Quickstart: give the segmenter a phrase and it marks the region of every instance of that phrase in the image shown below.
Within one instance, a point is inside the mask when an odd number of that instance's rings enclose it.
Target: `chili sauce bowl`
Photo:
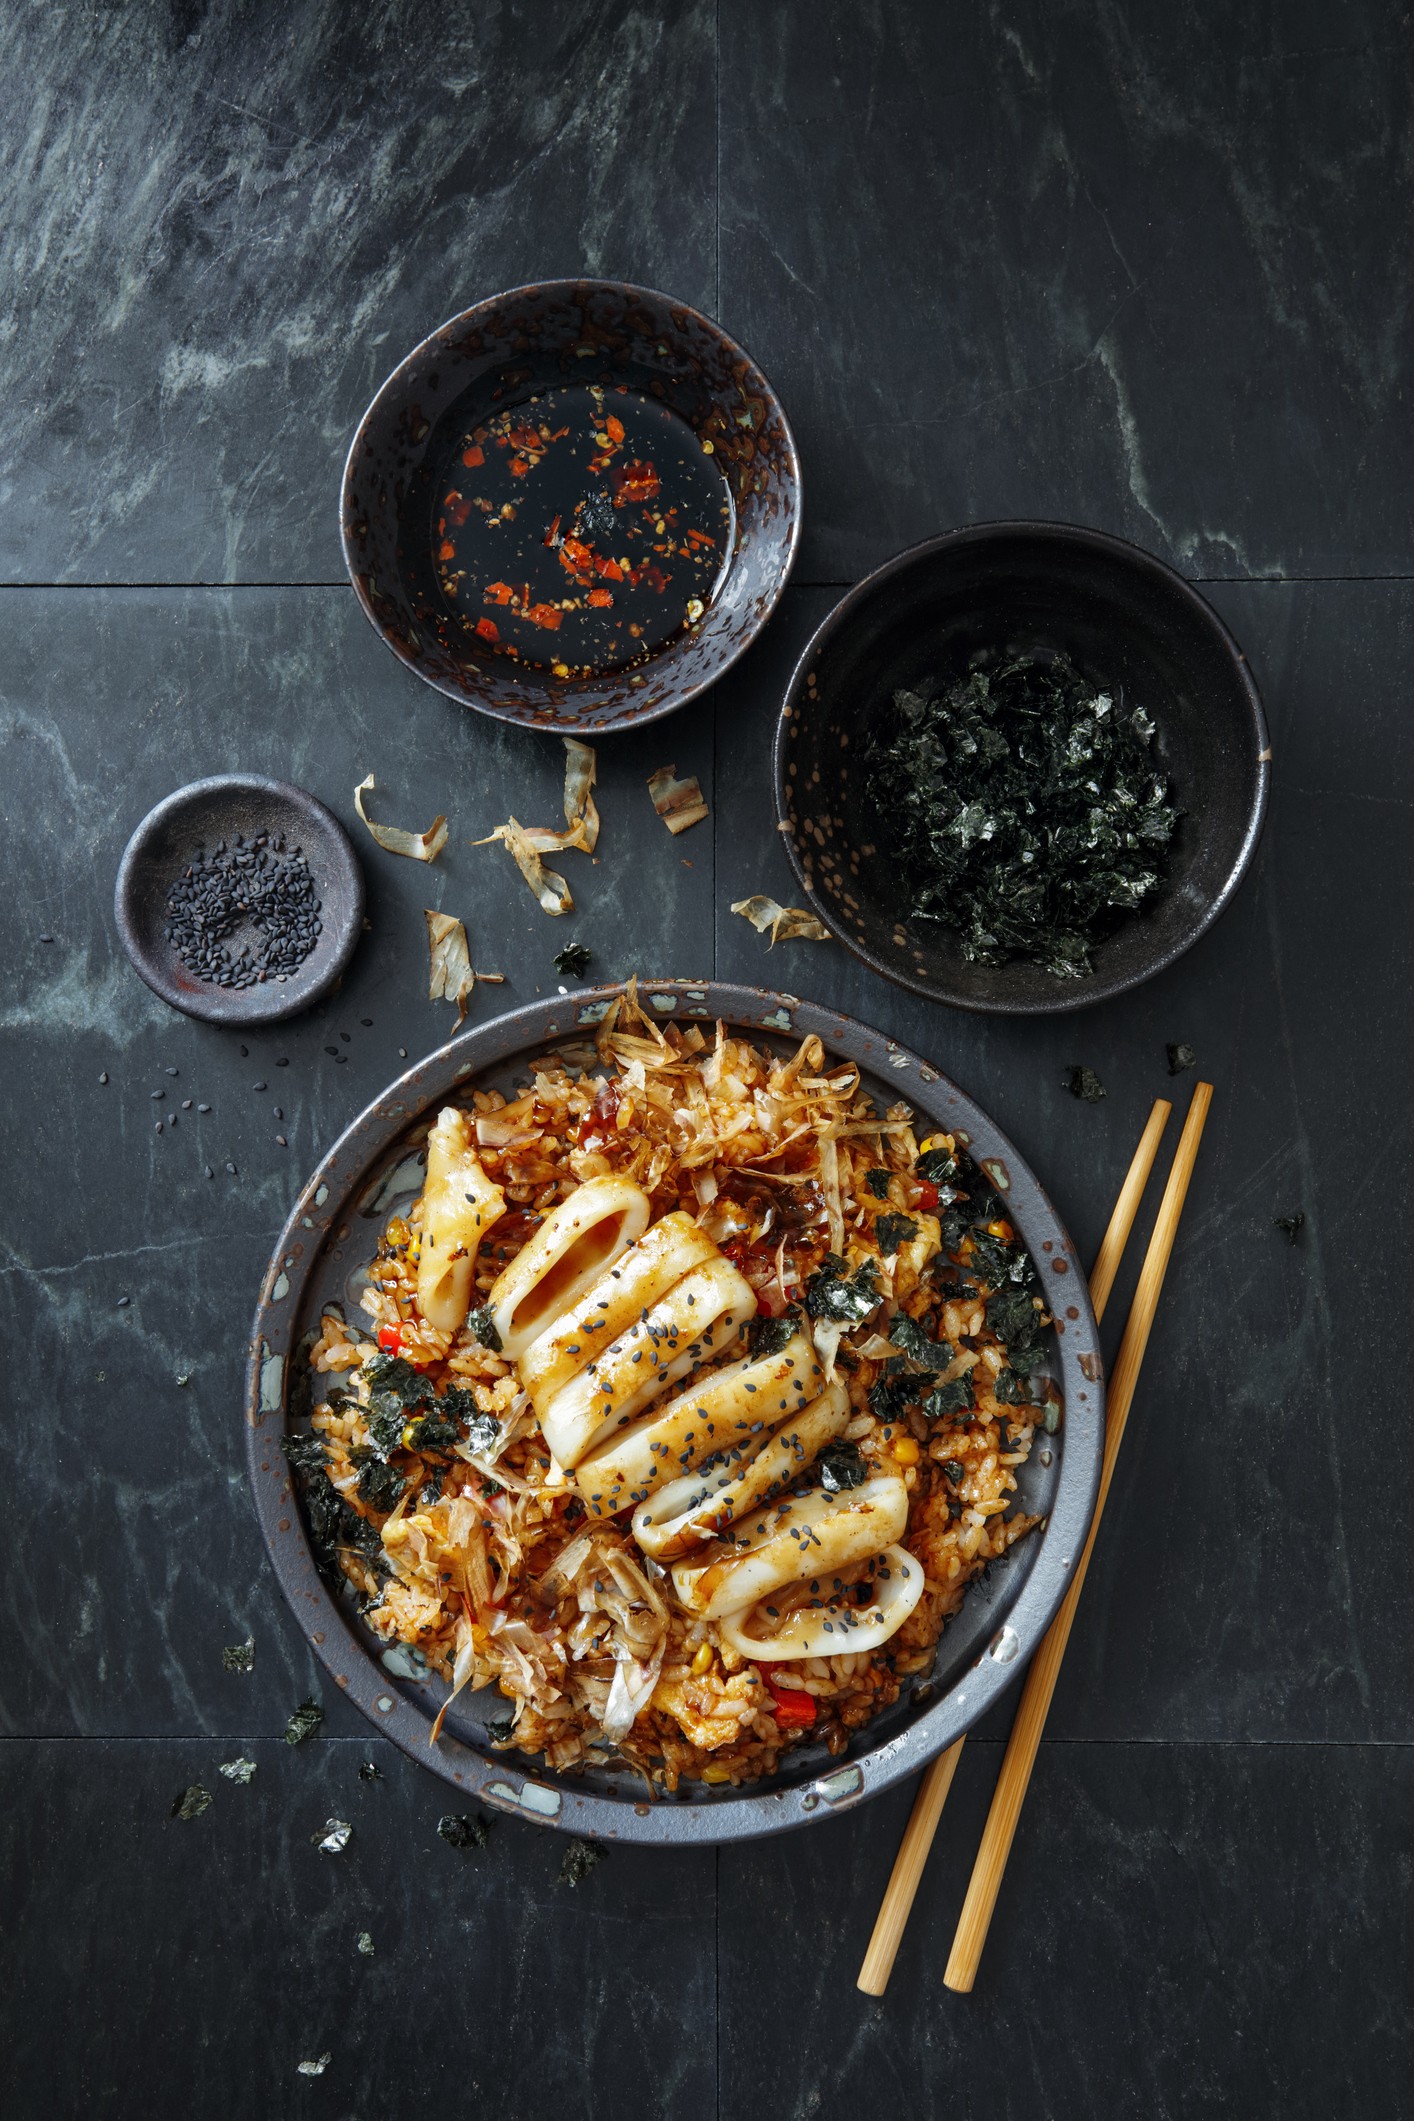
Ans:
[[[807,902],[837,938],[877,972],[933,1000],[983,1012],[1026,1015],[1074,1010],[1133,988],[1176,960],[1202,936],[1232,899],[1256,850],[1265,817],[1272,754],[1262,704],[1246,658],[1220,618],[1190,584],[1158,559],[1121,539],[1073,525],[999,521],[940,535],[894,557],[849,592],[822,623],[800,658],[787,690],[775,739],[776,804],[782,839]],[[1024,958],[990,966],[967,960],[958,933],[935,920],[915,921],[888,827],[871,800],[866,746],[897,690],[961,678],[974,655],[1067,655],[1084,677],[1144,708],[1156,724],[1155,759],[1183,816],[1166,853],[1163,889],[1093,946],[1090,973],[1065,979]]]
[[[648,289],[604,281],[555,281],[499,293],[448,321],[409,354],[381,386],[358,428],[343,472],[342,545],[355,592],[371,624],[403,664],[448,696],[502,720],[566,732],[604,732],[668,715],[712,685],[758,635],[782,594],[800,538],[800,475],[795,441],[775,393],[748,354],[699,311]],[[592,459],[596,439],[584,411],[589,398],[606,411],[591,477],[601,536],[570,537],[555,483],[582,440]],[[642,558],[621,549],[626,498],[641,521]],[[661,516],[640,507],[675,470],[683,485],[661,490]],[[614,633],[632,585],[639,597],[635,618]],[[508,443],[519,407],[529,448]],[[708,527],[682,528],[699,505]]]

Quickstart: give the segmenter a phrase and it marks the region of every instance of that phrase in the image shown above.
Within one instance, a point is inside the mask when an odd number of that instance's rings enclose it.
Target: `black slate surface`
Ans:
[[[756,2114],[1338,2115],[1405,2111],[1414,1615],[1397,1444],[1410,900],[1408,275],[1410,47],[1401,9],[862,5],[542,4],[426,10],[385,4],[23,10],[8,25],[3,253],[19,324],[0,337],[0,878],[6,1498],[0,1698],[7,2114],[372,2114],[430,2098],[507,2114]],[[582,938],[597,970],[749,978],[838,1004],[925,1052],[989,1107],[1041,1174],[1088,1256],[1152,1097],[1170,1092],[1165,1043],[1190,1040],[1217,1097],[1117,1481],[975,1995],[950,1997],[940,1978],[1008,1719],[999,1712],[967,1750],[887,2000],[852,1985],[910,1793],[772,1843],[687,1857],[618,1850],[576,1890],[557,1884],[562,1838],[499,1819],[484,1853],[460,1857],[435,1836],[450,1795],[331,1695],[321,1735],[290,1749],[283,1727],[321,1675],[275,1589],[245,1495],[238,1387],[259,1272],[300,1177],[353,1113],[453,1023],[424,993],[423,906],[467,920],[483,1016],[554,986],[553,949]],[[1033,510],[1127,533],[1205,583],[1263,684],[1277,759],[1268,837],[1238,903],[1190,958],[1126,1000],[1049,1023],[967,1019],[886,987],[834,945],[766,947],[728,905],[790,886],[771,820],[766,749],[784,678],[838,588],[902,543],[954,522]],[[468,844],[503,818],[558,815],[559,745],[461,713],[393,662],[339,580],[335,491],[346,438],[385,368],[446,314],[502,284],[575,270],[628,275],[712,308],[765,365],[795,420],[807,483],[802,568],[766,638],[705,705],[600,750],[601,859],[566,856],[574,921],[544,920],[501,849]],[[340,993],[290,1026],[234,1037],[171,1015],[127,969],[110,920],[113,870],[132,824],[180,781],[241,766],[300,780],[352,825],[369,886],[369,930]],[[353,785],[376,772],[375,816],[454,829],[431,870],[382,855],[353,820]],[[713,820],[673,842],[653,819],[643,781],[668,759],[702,779]],[[1069,1062],[1095,1067],[1109,1095],[1082,1106],[1060,1088]],[[355,1824],[340,1858],[308,1840],[331,1815]],[[169,1806],[198,1780],[214,1803],[188,1822]],[[226,1673],[220,1650],[251,1635],[254,1672]],[[241,1753],[258,1762],[248,1788],[216,1774]],[[1270,1220],[1299,1207],[1308,1221],[1291,1247]]]

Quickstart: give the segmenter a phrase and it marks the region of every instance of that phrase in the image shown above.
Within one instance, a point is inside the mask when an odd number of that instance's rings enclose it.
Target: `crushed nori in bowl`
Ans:
[[[958,932],[966,959],[993,967],[1021,957],[1062,979],[1078,979],[1093,972],[1091,948],[1162,890],[1168,848],[1181,816],[1153,748],[1157,727],[1143,708],[1088,682],[1066,656],[1021,655],[1002,662],[975,656],[962,679],[945,686],[933,680],[894,693],[892,709],[866,748],[871,793],[917,920],[938,922]]]

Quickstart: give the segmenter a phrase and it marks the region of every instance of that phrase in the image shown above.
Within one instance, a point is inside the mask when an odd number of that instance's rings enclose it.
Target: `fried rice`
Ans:
[[[813,1036],[785,1059],[729,1033],[645,1016],[632,982],[607,1010],[592,1055],[546,1060],[515,1097],[473,1089],[462,1102],[476,1159],[505,1204],[475,1254],[466,1325],[434,1326],[417,1300],[425,1201],[387,1223],[354,1323],[329,1306],[309,1349],[311,1432],[287,1438],[320,1561],[350,1587],[367,1628],[448,1686],[433,1738],[458,1692],[494,1687],[505,1700],[493,1736],[560,1772],[619,1758],[664,1792],[687,1780],[739,1786],[771,1773],[791,1747],[813,1741],[835,1753],[932,1664],[938,1635],[974,1580],[1038,1522],[1015,1506],[1018,1469],[1061,1410],[1045,1365],[1047,1316],[1037,1276],[992,1187],[951,1135],[918,1131],[907,1104],[877,1110],[853,1064],[830,1067]],[[818,1462],[792,1469],[791,1497],[887,1475],[907,1491],[907,1523],[899,1543],[922,1569],[922,1592],[902,1626],[874,1648],[784,1659],[744,1654],[724,1622],[695,1610],[635,1536],[635,1504],[606,1516],[553,1454],[513,1362],[485,1340],[488,1295],[553,1210],[592,1179],[628,1177],[650,1198],[652,1221],[683,1212],[752,1285],[755,1345],[803,1328],[824,1375],[848,1392],[840,1431]],[[869,1560],[834,1575],[833,1594],[866,1606],[881,1593],[879,1563]],[[740,1343],[711,1350],[685,1382],[695,1388],[743,1352]],[[821,1601],[801,1586],[780,1595],[785,1611]]]

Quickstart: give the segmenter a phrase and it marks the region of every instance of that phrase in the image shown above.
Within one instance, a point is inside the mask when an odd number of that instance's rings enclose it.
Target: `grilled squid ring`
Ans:
[[[712,1371],[634,1425],[589,1451],[577,1466],[576,1480],[581,1496],[593,1515],[611,1515],[628,1505],[642,1503],[660,1483],[713,1457],[728,1453],[736,1464],[755,1447],[755,1442],[806,1409],[824,1381],[812,1346],[805,1334],[797,1333],[778,1354],[767,1357],[748,1356]]]
[[[647,1194],[629,1180],[612,1176],[587,1180],[554,1209],[494,1283],[487,1299],[503,1355],[515,1361],[571,1307],[647,1226],[651,1206]]]
[[[739,1613],[790,1582],[827,1583],[830,1577],[900,1541],[907,1526],[908,1492],[901,1477],[887,1475],[871,1478],[857,1488],[833,1495],[821,1489],[771,1503],[740,1522],[706,1557],[675,1564],[671,1573],[680,1600],[693,1612],[708,1620]]]
[[[417,1304],[424,1318],[436,1328],[455,1332],[463,1326],[469,1312],[477,1250],[485,1234],[505,1210],[504,1195],[482,1168],[474,1146],[471,1123],[459,1108],[448,1106],[439,1113],[428,1136],[426,1175],[422,1197],[422,1222],[417,1273]]]
[[[541,1429],[561,1467],[573,1468],[595,1443],[632,1419],[659,1390],[731,1343],[756,1310],[756,1293],[736,1268],[719,1255],[689,1272],[624,1333],[565,1385],[539,1412]]]
[[[745,1658],[770,1662],[858,1653],[874,1649],[890,1639],[911,1615],[922,1596],[925,1580],[922,1565],[903,1547],[895,1543],[884,1549],[875,1562],[873,1600],[866,1606],[851,1605],[847,1599],[819,1600],[793,1610],[785,1622],[772,1632],[769,1615],[765,1616],[767,1631],[760,1631],[761,1604],[723,1616],[718,1623],[722,1639]]]
[[[693,1473],[677,1478],[655,1492],[634,1515],[632,1530],[641,1549],[661,1563],[703,1545],[803,1473],[826,1443],[842,1432],[850,1417],[849,1393],[842,1382],[836,1381],[794,1418],[788,1417],[743,1465],[741,1449],[733,1450]]]
[[[648,1197],[631,1187],[643,1204],[643,1218],[629,1234],[635,1241],[603,1261],[601,1270],[571,1292],[560,1293],[557,1314],[533,1345],[527,1347],[518,1368],[521,1379],[539,1415],[553,1397],[691,1269],[718,1255],[716,1246],[687,1214],[677,1211],[663,1218],[642,1234],[648,1211]],[[625,1180],[590,1180],[589,1186],[625,1188]]]

